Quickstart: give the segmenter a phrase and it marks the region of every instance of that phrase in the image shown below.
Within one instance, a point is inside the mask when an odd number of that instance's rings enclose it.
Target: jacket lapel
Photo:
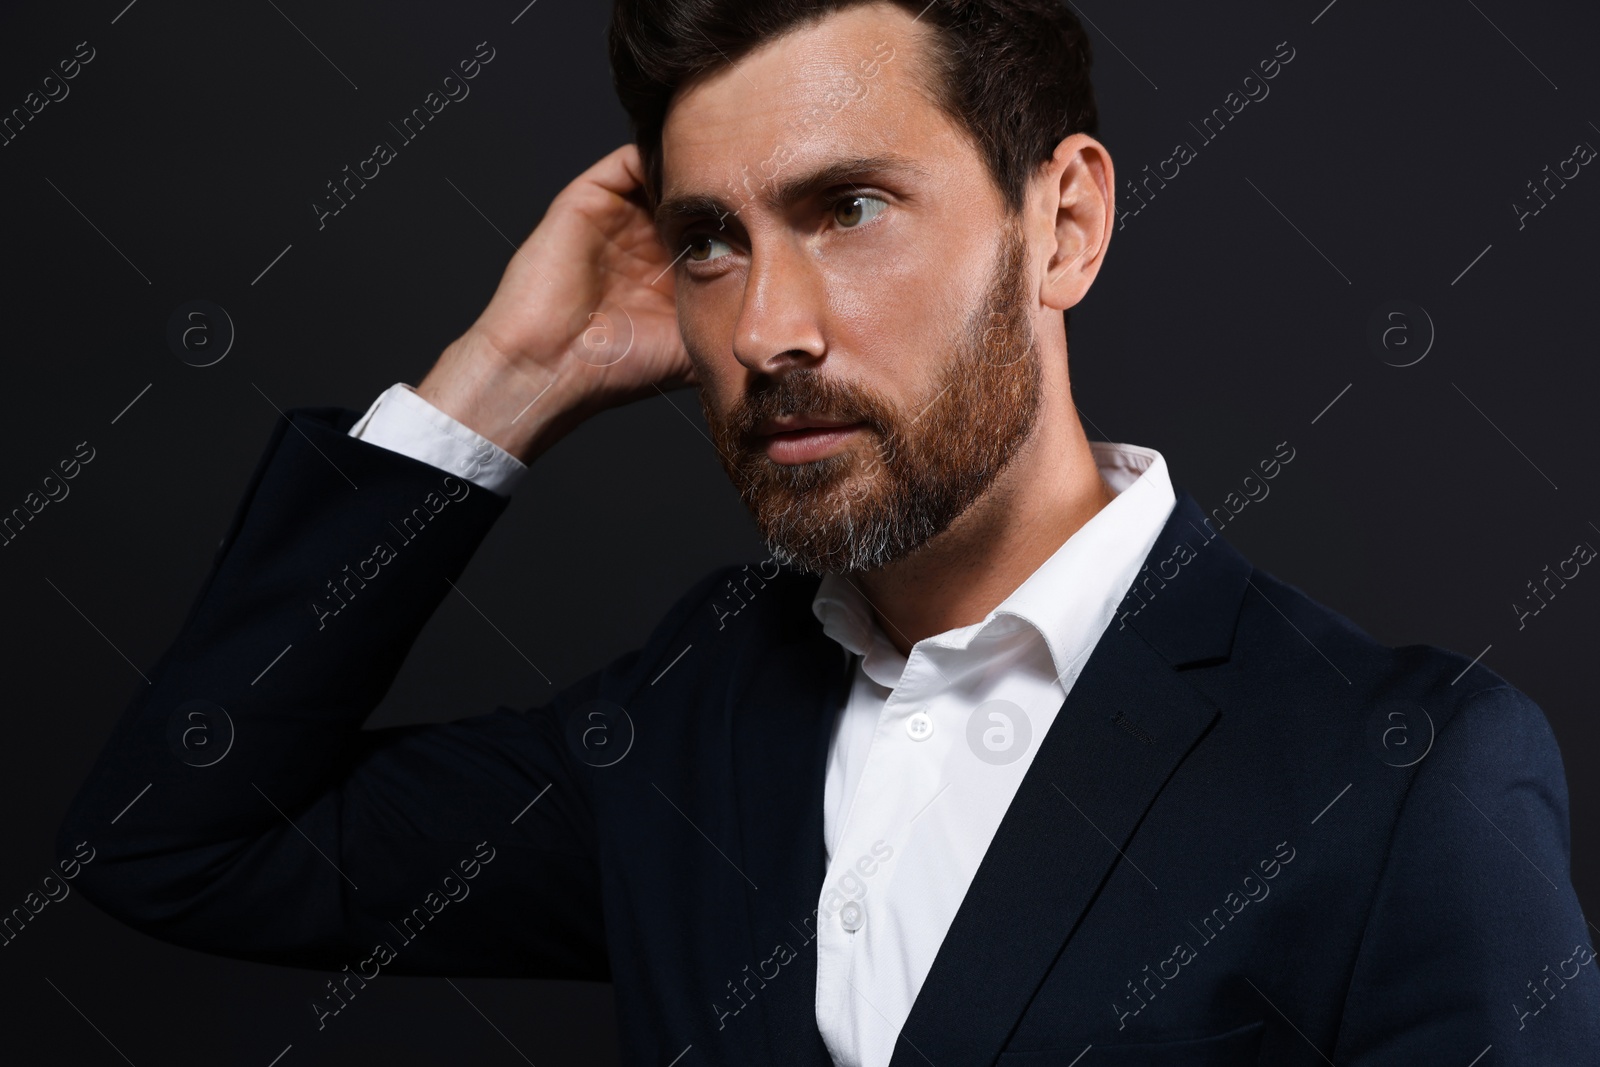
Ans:
[[[988,1064],[994,1060],[1108,876],[1119,863],[1135,867],[1137,888],[1154,896],[1166,872],[1128,857],[1137,826],[1169,778],[1219,715],[1219,709],[1185,679],[1177,668],[1226,658],[1250,567],[1225,541],[1206,537],[1204,516],[1188,494],[1183,492],[1127,597],[1085,664],[1002,820],[903,1027],[890,1067],[931,1063]]]

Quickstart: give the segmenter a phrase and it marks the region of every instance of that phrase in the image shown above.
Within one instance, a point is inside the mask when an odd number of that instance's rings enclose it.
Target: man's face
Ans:
[[[816,572],[870,570],[900,560],[944,530],[986,491],[1032,433],[1040,404],[1040,358],[1032,330],[1031,264],[1020,223],[1008,215],[976,147],[934,103],[924,83],[927,30],[899,7],[868,5],[844,11],[779,39],[692,84],[674,102],[663,131],[661,235],[680,262],[675,280],[680,329],[702,385],[701,400],[720,457],[776,558]],[[832,425],[789,430],[795,421]]]

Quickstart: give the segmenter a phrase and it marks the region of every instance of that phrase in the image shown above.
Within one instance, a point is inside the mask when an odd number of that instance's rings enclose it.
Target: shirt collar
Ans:
[[[1017,588],[981,621],[922,639],[916,646],[964,651],[979,637],[995,637],[1029,626],[1046,643],[1059,678],[1065,678],[1087,657],[1131,584],[1176,502],[1165,459],[1155,450],[1133,445],[1091,441],[1090,447],[1099,472],[1116,496],[1072,535]],[[850,652],[863,655],[863,668],[878,684],[893,687],[906,662],[874,621],[869,603],[854,582],[839,573],[824,574],[811,606],[826,634]]]

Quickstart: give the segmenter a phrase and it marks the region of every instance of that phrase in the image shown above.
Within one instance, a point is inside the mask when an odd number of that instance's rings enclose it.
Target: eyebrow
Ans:
[[[904,156],[886,154],[874,156],[850,157],[829,162],[812,170],[784,178],[780,181],[761,180],[754,202],[775,210],[804,199],[832,186],[848,184],[873,174],[903,178],[926,178],[930,172],[922,165]],[[718,197],[706,194],[688,194],[664,199],[654,212],[654,222],[659,235],[675,238],[677,230],[692,222],[710,218],[721,218],[736,211]]]

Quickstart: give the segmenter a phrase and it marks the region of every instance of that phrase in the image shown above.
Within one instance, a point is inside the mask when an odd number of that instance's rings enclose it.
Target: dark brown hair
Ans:
[[[885,0],[915,15],[935,32],[930,84],[942,109],[975,141],[1010,212],[1020,210],[1026,183],[1062,139],[1078,132],[1097,134],[1097,112],[1090,76],[1092,57],[1089,41],[1078,21],[1061,0]],[[740,58],[763,43],[870,0],[616,0],[609,32],[610,59],[617,93],[632,122],[646,172],[646,192],[652,205],[659,202],[661,133],[669,106],[677,90],[696,76]]]

